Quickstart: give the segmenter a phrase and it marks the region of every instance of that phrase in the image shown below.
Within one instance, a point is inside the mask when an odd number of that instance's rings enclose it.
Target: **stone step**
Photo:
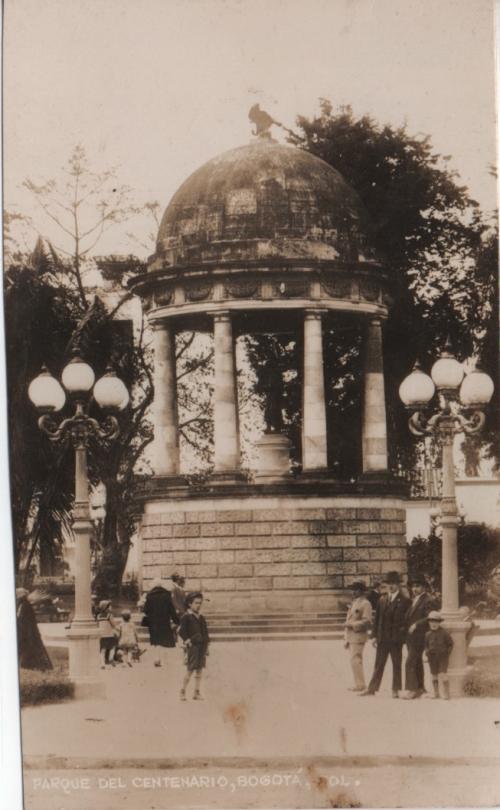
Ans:
[[[270,621],[274,623],[302,621],[312,622],[321,621],[329,621],[340,622],[345,620],[346,612],[324,613],[303,612],[289,613],[257,613],[253,612],[249,614],[229,612],[204,613],[207,622],[221,622],[225,621],[238,622],[265,622]],[[132,614],[132,618],[137,624],[141,621],[143,614],[139,612]]]
[[[211,642],[217,643],[220,642],[236,642],[259,641],[280,641],[303,640],[309,641],[312,640],[318,641],[323,640],[343,640],[343,634],[334,632],[316,633],[302,633],[296,632],[292,633],[281,633],[278,632],[270,634],[258,634],[232,635],[216,635],[211,638]]]
[[[234,635],[222,634],[211,635],[211,643],[228,642],[267,641],[316,640],[343,640],[343,634],[332,632],[304,633],[297,632],[285,633],[275,632],[268,634],[255,633],[249,634],[236,634]],[[149,645],[149,638],[146,636],[139,635],[140,644]]]
[[[210,634],[239,634],[246,635],[256,633],[268,634],[278,632],[281,634],[297,632],[303,633],[328,632],[343,632],[342,626],[334,624],[329,624],[325,626],[317,627],[306,627],[292,624],[285,626],[274,625],[264,626],[232,627],[228,626],[209,625]]]

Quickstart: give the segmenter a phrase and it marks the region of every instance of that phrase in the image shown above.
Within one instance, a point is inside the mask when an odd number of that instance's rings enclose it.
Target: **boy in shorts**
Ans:
[[[194,700],[201,700],[200,688],[202,671],[206,664],[206,657],[208,653],[209,635],[206,620],[200,613],[203,600],[202,592],[191,592],[186,598],[186,612],[182,617],[178,633],[183,640],[186,654],[185,659],[187,670],[180,693],[181,700],[186,701],[186,689],[194,671],[195,674],[195,685]]]
[[[440,698],[439,681],[441,681],[442,691],[442,697],[447,700],[450,698],[449,689],[449,684],[447,675],[449,658],[453,645],[453,641],[450,635],[441,625],[443,619],[439,612],[435,611],[431,611],[427,617],[430,629],[427,632],[425,638],[425,650],[429,664],[432,677],[433,693],[432,698],[436,699]]]

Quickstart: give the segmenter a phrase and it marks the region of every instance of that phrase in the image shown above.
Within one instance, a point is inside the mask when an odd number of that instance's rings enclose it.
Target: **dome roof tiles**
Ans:
[[[183,183],[173,197],[163,216],[158,234],[157,257],[177,266],[240,260],[286,260],[301,259],[314,261],[327,260],[352,263],[371,258],[366,238],[368,227],[366,213],[357,195],[338,172],[322,160],[298,148],[282,145],[265,138],[260,138],[251,144],[231,150],[211,160],[196,171]]]

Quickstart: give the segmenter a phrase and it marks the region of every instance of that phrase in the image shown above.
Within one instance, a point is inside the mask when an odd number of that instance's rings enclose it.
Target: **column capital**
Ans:
[[[166,319],[148,319],[149,324],[151,328],[155,331],[159,331],[164,330],[171,328],[171,322]]]
[[[303,310],[305,319],[310,320],[322,320],[323,315],[327,313],[328,309],[324,308],[316,307],[318,308],[306,308]]]
[[[230,310],[226,309],[222,309],[216,311],[211,314],[213,314],[214,322],[220,323],[221,322],[227,322],[231,320],[231,314]]]

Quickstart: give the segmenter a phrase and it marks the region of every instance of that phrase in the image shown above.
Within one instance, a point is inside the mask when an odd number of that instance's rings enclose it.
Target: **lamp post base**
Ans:
[[[461,613],[443,610],[440,612],[444,619],[443,626],[450,634],[453,640],[453,648],[449,658],[448,675],[450,697],[459,697],[463,696],[464,683],[472,668],[467,664],[467,641],[466,636],[472,625],[470,621],[465,621]]]
[[[66,634],[69,642],[69,677],[75,686],[75,698],[95,698],[105,698],[105,684],[100,676],[99,639],[99,632],[94,621],[87,621],[73,622]]]

